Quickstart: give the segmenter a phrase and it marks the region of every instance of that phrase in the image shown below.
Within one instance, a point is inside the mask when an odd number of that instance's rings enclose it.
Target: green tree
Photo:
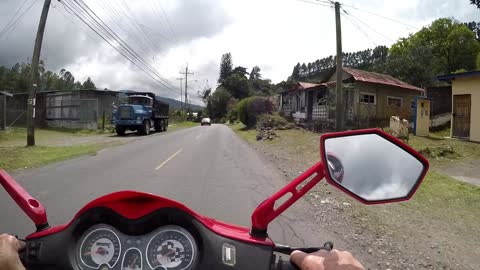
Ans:
[[[241,75],[241,74],[236,73],[227,77],[222,86],[225,89],[230,93],[232,97],[239,99],[242,99],[249,96],[250,94],[250,85],[248,80],[245,75]]]
[[[96,89],[96,87],[94,83],[93,82],[89,76],[86,81],[83,84],[83,89]]]
[[[220,68],[220,72],[219,76],[218,83],[222,84],[231,73],[232,72],[233,64],[231,53],[226,53],[222,55],[221,59]]]
[[[474,69],[476,65],[475,61],[476,57],[480,50],[480,46],[473,32],[467,26],[447,17],[433,21],[431,25],[406,38],[401,39],[390,48],[388,59],[386,66],[386,72],[393,76],[415,85],[420,86],[425,86],[432,83],[432,79],[437,75],[450,73],[460,69],[470,70]]]
[[[228,108],[228,104],[232,96],[231,95],[228,90],[220,86],[211,94],[210,103],[211,101],[211,108],[212,112],[210,115],[213,119],[218,120],[219,120],[223,118],[227,115]]]
[[[477,70],[480,70],[480,53],[478,53],[476,60],[476,64]]]
[[[259,80],[261,79],[261,70],[258,66],[254,66],[251,71],[250,74],[249,79],[250,81]]]
[[[297,65],[295,65],[292,72],[291,79],[297,81],[300,79],[300,71],[301,67],[300,63],[297,63]]]
[[[479,10],[480,8],[480,0],[470,0],[470,2],[472,5],[476,5]]]

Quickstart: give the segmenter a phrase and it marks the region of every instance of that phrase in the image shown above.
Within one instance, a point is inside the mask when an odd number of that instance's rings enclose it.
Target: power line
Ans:
[[[177,36],[172,27],[172,25],[167,15],[160,2],[156,1],[154,2],[157,3],[161,11],[165,18],[166,23],[169,29],[172,34],[176,44],[178,45],[178,40]]]
[[[377,45],[369,36],[363,29],[349,19],[346,15],[342,14],[341,14],[344,18],[348,20],[351,24],[366,36],[375,46],[376,47]]]
[[[405,23],[398,20],[387,17],[383,15],[377,14],[367,10],[360,9],[351,5],[343,4],[341,5],[348,7],[349,7],[362,12],[368,13],[375,16],[388,20],[395,22],[399,24],[401,24],[410,28],[416,29],[418,30],[419,28]]]
[[[164,86],[172,90],[176,88],[165,78],[162,76],[152,67],[134,50],[114,32],[92,9],[81,0],[73,0],[85,13],[109,35],[124,49],[148,69],[154,73],[160,80],[164,82]]]
[[[342,8],[342,9],[347,16],[348,14],[351,18],[364,25],[371,30],[381,36],[393,42],[395,42],[395,40],[379,32],[364,22],[359,19],[349,12]]]
[[[122,15],[117,12],[114,7],[109,5],[107,2],[103,1],[97,1],[102,4],[102,8],[110,14],[115,22],[117,23],[118,29],[123,30],[123,31],[127,36],[130,40],[132,40],[136,43],[138,47],[143,53],[148,54],[149,49],[145,46],[146,42],[143,42],[140,36],[136,35],[139,31],[135,31],[133,27],[131,27],[129,23],[125,20],[126,14]],[[123,13],[123,10],[120,11]]]
[[[166,30],[168,27],[167,23],[162,20],[163,16],[158,5],[155,1],[150,2],[150,3],[152,7],[152,10],[158,18],[159,23],[161,26],[162,27],[158,27],[162,29],[164,33],[158,32],[156,33],[158,34],[165,39],[173,43],[176,43],[176,41],[169,37],[167,37],[168,33],[167,34],[168,31]],[[153,30],[151,28],[147,27],[148,28],[151,30]]]
[[[148,76],[160,85],[171,91],[177,92],[175,88],[164,78],[143,61],[136,53],[131,51],[124,43],[115,33],[110,33],[108,28],[100,18],[99,20],[104,24],[102,25],[94,16],[88,12],[89,9],[83,1],[79,0],[73,0],[75,4],[69,0],[65,0],[60,2],[93,31],[125,58],[141,70]],[[82,7],[78,2],[78,1],[82,2],[86,7]],[[115,46],[112,42],[113,41],[119,45],[119,47]],[[154,74],[158,79],[153,76]]]
[[[31,10],[31,9],[36,2],[34,1],[19,15],[16,20],[5,29],[5,31],[1,32],[0,35],[0,39],[5,36],[6,36],[12,31],[13,31],[18,24],[26,13]]]
[[[297,1],[313,4],[321,6],[333,8],[332,3],[328,1],[317,1],[311,0],[313,1],[305,0],[297,0]]]
[[[8,22],[3,28],[0,32],[0,38],[2,34],[5,30],[12,22],[19,12],[21,10],[28,0],[24,0],[22,4],[19,7],[15,13]]]

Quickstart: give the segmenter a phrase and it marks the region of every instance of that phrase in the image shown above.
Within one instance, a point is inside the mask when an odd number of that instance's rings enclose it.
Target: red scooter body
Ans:
[[[109,194],[96,199],[84,206],[68,224],[52,227],[48,224],[45,208],[4,171],[0,169],[0,183],[35,224],[38,230],[26,237],[27,247],[22,253],[22,260],[28,269],[162,269],[174,270],[195,269],[295,269],[291,263],[277,260],[274,252],[289,254],[295,249],[314,251],[321,248],[293,248],[286,246],[276,245],[267,235],[268,224],[304,195],[325,177],[327,181],[364,203],[381,203],[406,200],[411,198],[422,181],[428,169],[428,161],[411,148],[395,138],[377,129],[363,130],[323,135],[321,139],[322,162],[316,164],[259,205],[251,215],[252,227],[247,228],[229,224],[198,214],[186,206],[178,202],[152,194],[134,191],[122,191]],[[423,167],[410,191],[402,197],[377,200],[367,200],[343,185],[343,181],[337,182],[330,175],[326,162],[326,140],[338,137],[344,138],[359,135],[376,135],[397,146],[416,159]],[[285,196],[290,197],[275,208],[275,203]],[[322,247],[328,250],[333,246],[329,244]]]

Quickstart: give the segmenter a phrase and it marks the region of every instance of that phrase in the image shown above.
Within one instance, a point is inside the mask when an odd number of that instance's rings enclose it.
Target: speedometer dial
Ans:
[[[196,245],[193,236],[186,230],[178,226],[166,226],[161,228],[159,232],[151,238],[147,246],[147,262],[152,269],[184,270],[192,266],[197,254]]]
[[[121,250],[121,245],[118,236],[111,230],[102,228],[94,230],[87,234],[83,240],[80,247],[80,258],[82,263],[89,268],[98,269],[103,265],[108,265],[109,268],[113,268],[117,262],[118,262]]]

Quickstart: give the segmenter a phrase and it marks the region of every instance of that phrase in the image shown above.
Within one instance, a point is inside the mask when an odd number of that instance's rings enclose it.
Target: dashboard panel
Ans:
[[[270,269],[273,257],[272,247],[264,245],[244,242],[222,236],[211,230],[190,214],[175,208],[165,208],[159,209],[138,219],[128,219],[109,208],[99,207],[89,210],[74,219],[70,225],[60,232],[31,240],[27,244],[26,261],[27,269],[68,269],[95,270],[120,269],[124,270],[153,269],[167,270],[214,269],[226,270],[247,269]]]

